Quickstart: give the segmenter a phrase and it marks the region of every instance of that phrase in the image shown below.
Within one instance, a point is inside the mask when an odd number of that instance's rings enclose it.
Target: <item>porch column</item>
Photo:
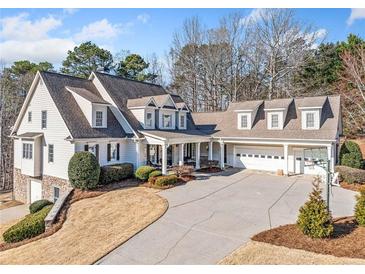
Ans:
[[[284,144],[284,166],[283,171],[284,175],[288,175],[288,144]]]
[[[165,175],[167,174],[167,150],[168,146],[167,144],[163,144],[161,145],[162,149],[162,174]]]
[[[196,149],[195,153],[196,163],[195,167],[196,169],[200,169],[200,143],[196,143],[195,148]]]
[[[209,142],[208,151],[208,160],[213,160],[213,141],[211,141]]]
[[[224,143],[222,140],[220,143],[220,168],[223,169],[224,169]]]
[[[330,171],[333,172],[334,172],[335,161],[334,156],[334,145],[330,144],[332,145],[328,145],[327,148],[328,160],[330,160]]]
[[[179,144],[179,166],[185,165],[184,164],[184,144],[182,143],[183,144]]]

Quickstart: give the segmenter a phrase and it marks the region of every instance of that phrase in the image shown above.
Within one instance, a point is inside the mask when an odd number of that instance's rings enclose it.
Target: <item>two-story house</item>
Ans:
[[[218,160],[222,169],[226,166],[273,171],[280,169],[286,174],[317,174],[321,170],[317,167],[304,165],[311,158],[329,159],[333,171],[337,156],[341,123],[340,98],[336,96],[314,97],[231,103],[226,111],[211,113],[192,113],[180,96],[167,93],[161,86],[127,79],[102,73],[92,73],[88,80],[50,72],[38,72],[35,77],[13,129],[14,147],[14,191],[16,199],[25,202],[30,202],[43,198],[55,201],[66,189],[70,188],[67,171],[68,163],[73,154],[78,151],[90,151],[95,155],[101,166],[131,161],[135,167],[146,164],[159,164],[164,174],[170,165],[182,165],[189,161],[199,168],[202,159]]]

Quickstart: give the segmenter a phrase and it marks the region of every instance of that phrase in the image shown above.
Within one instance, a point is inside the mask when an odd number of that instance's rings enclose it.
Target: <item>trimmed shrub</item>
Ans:
[[[156,170],[154,167],[150,166],[142,166],[138,168],[135,173],[135,177],[143,181],[147,181],[149,177],[150,173]]]
[[[339,155],[340,165],[346,166],[354,168],[359,168],[357,169],[363,168],[363,163],[362,154],[360,148],[358,144],[352,141],[346,141],[342,144]]]
[[[308,201],[300,208],[298,217],[297,224],[301,231],[312,238],[322,238],[331,236],[333,232],[332,217],[330,213],[328,212],[326,204],[321,195],[322,192],[319,186],[320,181],[321,181],[320,177],[315,177],[313,184],[313,190],[310,195]]]
[[[121,163],[123,164],[119,164],[106,166],[101,167],[101,169],[99,181],[101,184],[108,184],[121,181],[125,179],[129,178],[133,176],[133,164],[129,163]]]
[[[93,154],[89,152],[84,151],[82,152],[76,152],[71,159],[68,166],[68,174],[71,185],[76,188],[84,190],[91,189],[95,188],[98,185],[100,173],[100,167],[98,162],[96,158]]]
[[[361,226],[365,226],[365,187],[362,187],[360,190],[360,194],[356,196],[357,204],[356,202],[355,209],[355,216],[357,223]]]
[[[45,206],[53,204],[53,203],[45,199],[40,200],[36,201],[31,204],[30,203],[29,210],[31,214],[32,214],[37,212],[44,208]]]
[[[356,183],[361,184],[365,184],[365,170],[354,168],[353,168],[346,166],[336,166],[335,169],[335,171],[339,173],[339,179],[340,181],[344,181],[351,184]]]
[[[26,217],[16,224],[12,226],[7,230],[3,234],[4,241],[8,243],[12,243],[35,237],[36,236],[43,233],[45,230],[45,224],[44,220],[47,215],[53,206],[49,205],[35,213],[27,215]]]
[[[156,179],[160,176],[162,176],[162,172],[158,170],[154,170],[156,171],[152,171],[149,175],[148,182],[151,184],[155,184]]]
[[[149,178],[155,177],[162,176],[162,172],[159,170],[155,170],[153,171],[149,174]]]
[[[155,181],[155,185],[160,186],[164,186],[173,185],[177,183],[177,176],[175,175],[168,175],[166,176],[161,176],[157,177]]]

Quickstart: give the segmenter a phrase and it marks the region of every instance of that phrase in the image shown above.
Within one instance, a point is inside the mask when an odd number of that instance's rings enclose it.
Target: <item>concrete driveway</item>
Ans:
[[[202,176],[197,181],[158,193],[169,201],[169,208],[165,215],[153,224],[109,254],[100,260],[98,264],[214,264],[250,239],[250,237],[259,232],[279,225],[296,222],[299,207],[306,201],[311,188],[312,177],[306,176],[281,177],[247,170],[241,171],[231,169],[216,176],[206,177]],[[352,215],[355,201],[354,192],[334,187],[331,196],[332,200],[331,207],[334,216]]]

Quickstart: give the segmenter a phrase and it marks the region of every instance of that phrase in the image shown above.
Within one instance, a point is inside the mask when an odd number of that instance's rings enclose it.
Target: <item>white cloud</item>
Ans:
[[[28,14],[22,13],[17,16],[11,17],[6,17],[0,20],[0,24],[1,28],[0,35],[2,39],[22,41],[37,40],[44,39],[47,35],[48,32],[62,25],[62,21],[51,16],[45,17],[38,20],[32,21],[28,19]]]
[[[75,44],[71,39],[55,38],[51,38],[48,33],[62,25],[62,21],[51,16],[41,18],[33,21],[28,19],[28,14],[24,13],[11,17],[6,17],[0,20],[0,34],[1,38],[0,47],[0,60],[8,64],[18,60],[27,59],[34,62],[49,61],[56,64],[61,62],[67,54],[67,50],[73,48]]]
[[[146,13],[142,13],[144,14],[141,14],[137,16],[137,20],[143,23],[144,24],[148,22],[150,18],[150,15]]]
[[[355,20],[361,19],[365,19],[365,9],[363,8],[354,8],[352,9],[351,10],[351,14],[349,18],[347,20],[347,24],[348,26],[352,25]]]
[[[63,11],[64,14],[71,15],[75,14],[79,9],[75,8],[64,8]]]
[[[109,39],[117,37],[120,33],[126,33],[133,25],[134,24],[130,22],[122,25],[123,24],[112,24],[106,19],[101,19],[103,20],[93,22],[88,25],[83,27],[81,31],[74,36],[75,40],[80,41],[92,40]]]
[[[241,24],[245,25],[251,23],[253,23],[259,20],[262,14],[263,10],[262,8],[258,8],[254,9],[246,16],[241,19]]]

